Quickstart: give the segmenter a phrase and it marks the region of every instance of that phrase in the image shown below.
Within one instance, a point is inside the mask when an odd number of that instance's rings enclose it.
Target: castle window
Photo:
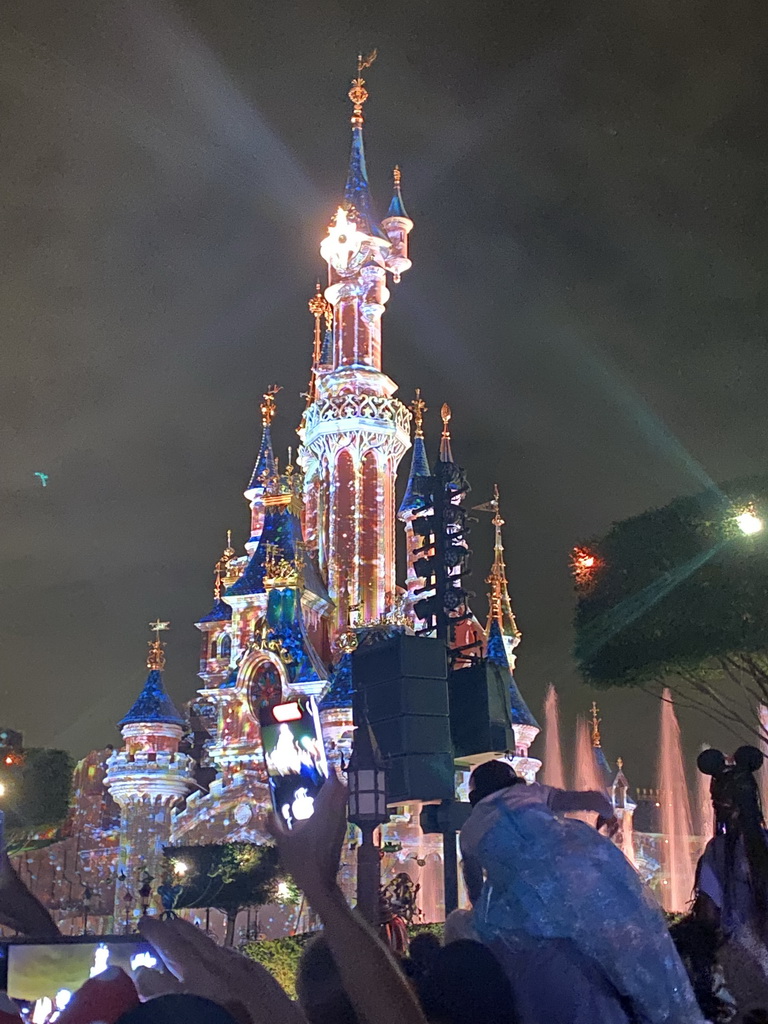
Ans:
[[[219,644],[219,658],[229,658],[231,655],[231,643],[232,643],[230,635],[225,633],[221,638]]]
[[[212,659],[217,657],[217,641],[215,637],[210,640],[210,646],[208,652],[208,657]]]

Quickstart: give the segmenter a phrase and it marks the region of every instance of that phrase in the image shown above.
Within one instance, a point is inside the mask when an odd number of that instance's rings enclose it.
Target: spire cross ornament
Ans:
[[[170,623],[159,620],[149,624],[150,629],[154,631],[155,635],[155,639],[148,642],[149,650],[147,660],[147,668],[150,670],[157,670],[162,671],[165,665],[164,644],[160,639],[160,632],[170,629]]]
[[[601,719],[599,717],[599,709],[595,701],[593,701],[591,707],[591,738],[593,747],[597,748],[601,748],[601,739],[599,727],[601,723]]]
[[[225,562],[229,562],[236,552],[232,546],[231,539],[232,533],[231,529],[227,529],[227,545],[223,553],[222,557]]]
[[[356,126],[362,126],[363,122],[362,107],[368,98],[368,93],[364,87],[365,81],[362,77],[362,71],[371,66],[378,56],[375,48],[370,54],[365,57],[361,54],[358,55],[357,66],[357,77],[352,80],[352,87],[347,95],[353,104],[352,124]]]
[[[269,386],[263,395],[263,399],[260,408],[264,428],[270,426],[275,414],[276,407],[275,396],[282,390],[282,386],[274,384]]]
[[[412,413],[415,426],[415,437],[423,438],[423,414],[428,411],[428,407],[421,397],[421,388],[415,388],[415,399],[411,402],[409,407]]]
[[[450,433],[448,425],[451,419],[452,414],[450,407],[447,403],[444,403],[441,408],[441,418],[443,423],[442,438],[447,440],[450,439]]]

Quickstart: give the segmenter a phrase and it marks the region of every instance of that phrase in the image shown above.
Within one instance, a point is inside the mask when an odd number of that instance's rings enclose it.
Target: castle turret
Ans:
[[[487,661],[501,669],[508,678],[508,704],[509,718],[515,738],[515,747],[514,756],[511,760],[516,772],[530,782],[535,781],[536,774],[541,767],[541,761],[528,755],[530,746],[540,731],[540,727],[522,696],[515,680],[512,669],[508,662],[504,640],[498,621],[494,618],[491,622],[487,641],[486,652]]]
[[[617,771],[611,786],[611,797],[615,814],[621,825],[621,829],[616,841],[629,861],[634,864],[636,863],[634,847],[634,812],[637,805],[630,795],[629,784],[623,770],[623,759],[617,758]]]
[[[235,552],[231,547],[231,532],[228,531],[227,546],[220,559],[214,566],[213,604],[210,611],[195,624],[202,634],[201,644],[199,676],[207,687],[214,687],[219,685],[229,673],[232,650],[231,622],[232,618],[232,608],[222,599],[223,585],[222,580],[227,568],[227,563]]]
[[[163,686],[164,646],[159,637],[169,624],[158,621],[150,625],[155,632],[155,639],[150,642],[147,663],[149,674],[140,695],[120,723],[124,747],[109,758],[105,784],[120,808],[120,830],[118,878],[122,883],[115,887],[115,921],[125,920],[126,890],[134,896],[132,913],[138,916],[141,912],[137,895],[142,884],[150,884],[155,892],[161,880],[164,846],[170,836],[172,811],[194,787],[191,758],[178,752],[184,721]],[[153,897],[151,909],[159,910],[159,902]]]
[[[401,274],[408,270],[412,265],[408,255],[408,236],[413,227],[413,222],[408,216],[403,203],[401,191],[401,172],[399,166],[395,166],[393,174],[393,194],[387,214],[382,224],[391,244],[390,264],[392,268],[395,283],[399,282]]]
[[[243,495],[249,503],[251,510],[251,526],[249,539],[245,546],[250,555],[256,549],[263,527],[265,511],[265,496],[270,484],[277,475],[277,471],[271,436],[271,425],[276,409],[275,396],[282,388],[277,385],[271,385],[263,395],[260,409],[262,417],[262,436],[260,446],[248,486]]]
[[[375,218],[367,174],[363,137],[363,106],[368,97],[361,72],[372,63],[372,57],[358,60],[358,72],[348,96],[353,104],[351,149],[343,200],[319,249],[328,266],[328,286],[323,293],[333,312],[333,348],[318,364],[309,404],[302,422],[300,460],[305,476],[305,504],[308,511],[307,542],[325,578],[335,606],[330,612],[331,639],[347,626],[352,609],[362,622],[377,620],[393,605],[396,588],[394,518],[394,491],[397,466],[410,444],[408,410],[393,396],[397,385],[382,372],[381,320],[389,295],[386,282],[387,272],[398,275],[405,269],[403,239],[406,233],[403,217],[389,218],[394,245]],[[315,496],[319,488],[323,498],[319,505]]]

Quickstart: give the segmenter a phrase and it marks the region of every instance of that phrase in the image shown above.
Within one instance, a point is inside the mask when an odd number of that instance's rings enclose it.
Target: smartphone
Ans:
[[[0,990],[5,990],[10,998],[18,1002],[31,1003],[44,999],[50,1000],[54,1008],[62,1009],[69,999],[89,978],[94,977],[109,967],[119,967],[132,977],[134,972],[139,966],[162,969],[162,963],[151,946],[137,935],[123,936],[86,936],[62,937],[56,941],[16,939],[0,940]]]
[[[314,811],[314,802],[318,792],[328,777],[328,768],[317,706],[313,698],[302,696],[291,701],[260,709],[260,721],[262,744],[274,811],[289,829],[297,822],[309,818]]]

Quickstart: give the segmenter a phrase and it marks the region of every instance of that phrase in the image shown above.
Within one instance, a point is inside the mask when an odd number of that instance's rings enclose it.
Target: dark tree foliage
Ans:
[[[722,683],[726,678],[739,686],[753,702],[768,702],[768,528],[747,537],[738,526],[737,515],[750,508],[768,524],[768,476],[724,484],[721,488],[674,500],[665,506],[614,524],[606,535],[586,546],[596,558],[594,575],[578,583],[575,654],[584,680],[598,686],[640,686],[676,677],[685,684],[688,695],[726,724],[753,727],[722,694]]]
[[[66,751],[46,748],[31,748],[23,751],[23,760],[20,764],[0,773],[6,778],[7,794],[4,804],[9,830],[27,833],[60,825],[68,813],[74,767],[73,759]]]
[[[235,921],[239,911],[250,906],[259,907],[274,901],[277,896],[278,885],[282,878],[277,849],[271,845],[257,845],[241,842],[233,842],[228,844],[166,847],[164,852],[168,862],[168,874],[178,884],[179,890],[175,897],[174,908],[214,908],[226,913],[228,921],[227,944],[233,942]],[[184,865],[183,873],[179,871],[179,864]]]

